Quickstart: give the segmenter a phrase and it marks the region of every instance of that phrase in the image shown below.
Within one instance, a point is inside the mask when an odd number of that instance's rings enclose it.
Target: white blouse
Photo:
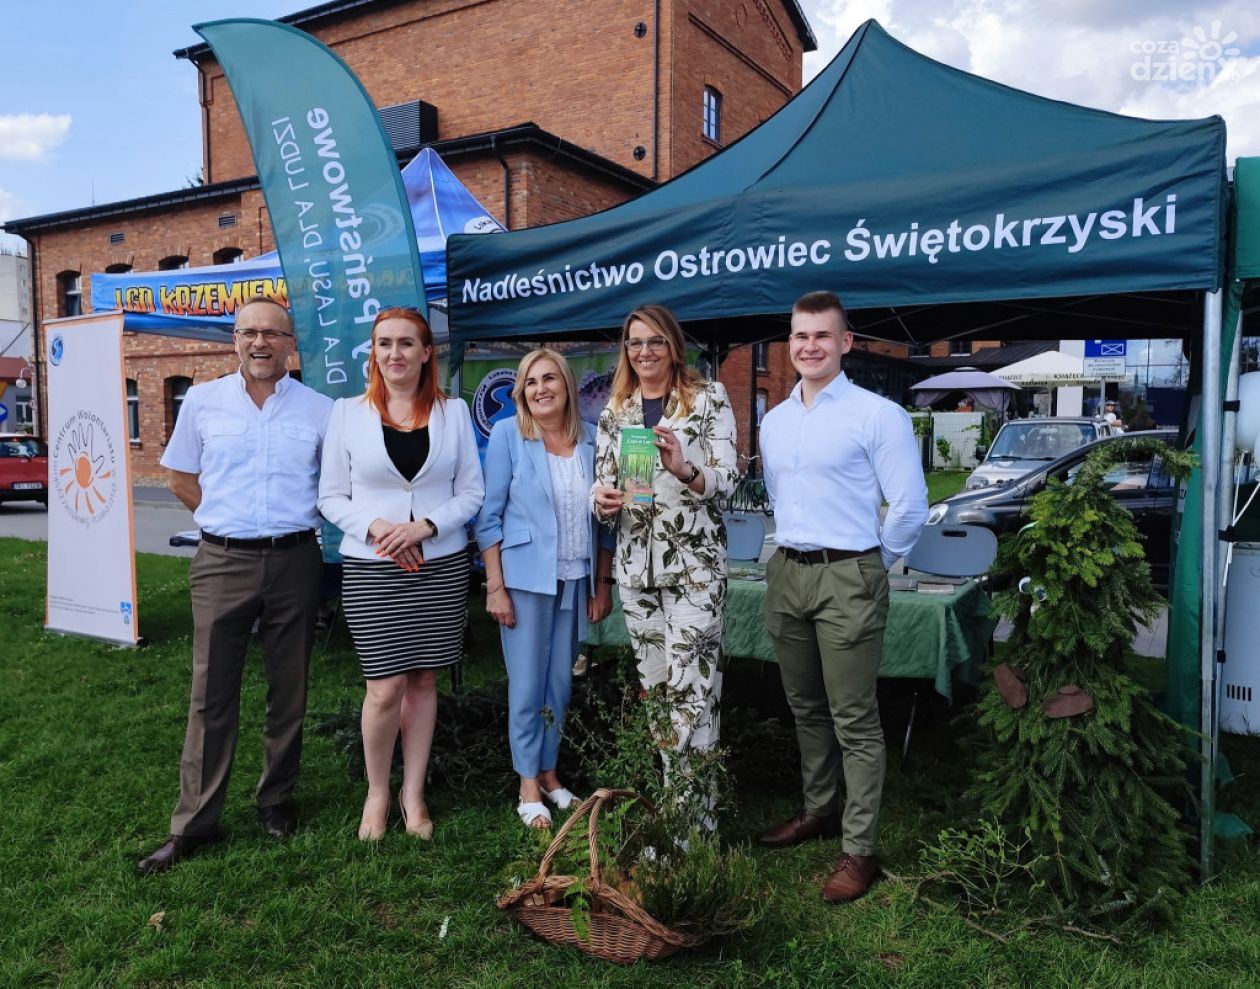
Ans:
[[[591,529],[586,497],[592,480],[586,474],[582,460],[575,452],[567,457],[548,453],[548,461],[553,493],[553,501],[557,522],[558,548],[558,580],[570,580],[587,576],[589,568]]]

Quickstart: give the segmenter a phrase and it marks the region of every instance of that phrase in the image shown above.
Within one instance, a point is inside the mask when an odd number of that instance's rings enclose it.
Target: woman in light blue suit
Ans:
[[[561,731],[570,695],[572,669],[587,621],[599,622],[611,611],[611,545],[602,548],[586,502],[593,477],[594,429],[578,417],[576,381],[566,360],[553,350],[531,350],[520,362],[512,395],[518,415],[496,423],[490,436],[484,467],[486,496],[477,524],[477,538],[486,567],[488,612],[499,622],[509,681],[509,735],[514,767],[521,777],[517,812],[526,826],[545,829],[552,824],[543,796],[564,811],[575,799],[555,774]]]

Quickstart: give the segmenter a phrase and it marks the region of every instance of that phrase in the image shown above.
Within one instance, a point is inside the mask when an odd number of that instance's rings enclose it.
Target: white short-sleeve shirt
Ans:
[[[276,383],[275,391],[260,409],[246,391],[243,375],[239,372],[189,388],[160,464],[167,469],[198,475],[203,497],[194,517],[200,529],[224,537],[249,538],[278,535],[315,528],[322,522],[316,507],[321,448],[333,401],[286,375]]]

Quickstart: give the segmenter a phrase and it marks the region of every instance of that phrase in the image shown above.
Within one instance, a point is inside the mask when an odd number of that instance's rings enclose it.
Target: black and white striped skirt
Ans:
[[[417,669],[432,669],[451,665],[461,659],[466,621],[470,562],[467,552],[463,551],[427,561],[415,572],[406,571],[390,560],[344,559],[342,603],[365,679],[393,676]]]

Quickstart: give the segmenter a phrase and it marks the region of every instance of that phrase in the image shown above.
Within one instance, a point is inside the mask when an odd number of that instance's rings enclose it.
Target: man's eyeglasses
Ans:
[[[282,338],[291,338],[296,335],[289,332],[268,330],[238,329],[234,331],[234,335],[247,342],[253,342],[259,339],[266,343],[273,343]]]
[[[668,341],[665,337],[657,336],[646,339],[628,339],[625,343],[625,347],[628,353],[633,354],[639,354],[645,347],[652,352],[660,352],[668,348]]]

